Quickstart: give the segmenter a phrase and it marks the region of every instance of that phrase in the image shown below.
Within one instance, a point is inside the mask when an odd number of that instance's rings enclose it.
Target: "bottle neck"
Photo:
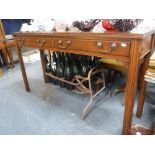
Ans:
[[[56,62],[56,53],[54,51],[52,57],[53,58],[53,62]]]
[[[69,62],[67,61],[70,59],[66,58],[65,59],[65,65],[68,66],[69,66]]]
[[[47,55],[44,55],[45,60],[45,64],[49,63],[48,62],[48,60]]]
[[[81,64],[84,65],[85,65],[85,57],[83,55],[81,58]]]

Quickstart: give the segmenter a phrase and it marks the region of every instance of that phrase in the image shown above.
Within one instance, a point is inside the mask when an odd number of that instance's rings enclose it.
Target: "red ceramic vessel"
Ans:
[[[115,31],[115,29],[113,25],[111,25],[108,19],[102,19],[102,24],[103,28],[107,30],[108,31]]]
[[[107,30],[107,31],[111,31],[124,32],[128,32],[135,28],[135,27],[143,21],[142,19],[102,19],[102,24],[103,28]]]

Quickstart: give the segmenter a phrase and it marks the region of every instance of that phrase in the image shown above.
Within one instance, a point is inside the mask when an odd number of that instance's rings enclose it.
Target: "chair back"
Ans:
[[[1,45],[5,43],[5,38],[4,31],[1,19],[0,21],[0,45]]]
[[[6,38],[3,26],[1,19],[0,20],[0,37],[3,37],[4,39],[5,42],[6,40]]]
[[[13,35],[5,35],[5,32],[3,26],[2,20],[0,20],[0,37],[1,39],[4,43],[6,47],[10,48],[11,47],[15,47],[16,45],[16,43],[13,37],[11,36]]]

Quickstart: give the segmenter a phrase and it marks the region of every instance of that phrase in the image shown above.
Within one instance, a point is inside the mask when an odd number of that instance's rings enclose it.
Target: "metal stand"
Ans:
[[[86,114],[87,115],[89,107],[93,104],[92,103],[93,99],[105,89],[105,81],[104,70],[102,66],[97,66],[93,68],[89,71],[89,72],[87,77],[82,77],[81,75],[77,75],[70,81],[65,80],[64,78],[60,78],[55,76],[50,73],[44,73],[48,76],[61,81],[71,85],[75,86],[75,89],[73,90],[72,91],[79,94],[88,94],[90,95],[90,99],[88,103],[83,110],[81,114],[82,119],[85,119]],[[96,91],[93,90],[92,84],[95,85],[96,89]],[[96,80],[91,80],[95,77]],[[44,95],[44,99],[45,101],[45,96],[46,92]]]

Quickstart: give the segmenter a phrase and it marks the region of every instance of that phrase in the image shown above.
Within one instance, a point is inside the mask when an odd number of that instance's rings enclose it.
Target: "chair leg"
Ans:
[[[107,82],[107,86],[110,87],[112,83],[111,84],[112,81],[111,80],[112,70],[110,69],[108,69],[107,77],[106,78]]]
[[[112,85],[114,83],[118,74],[120,74],[120,72],[118,71],[114,71],[113,75],[112,75],[111,79]]]
[[[7,53],[5,49],[2,49],[2,52],[4,56],[4,58],[6,62],[7,68],[10,68],[9,61],[8,62],[8,57]]]
[[[141,74],[140,74],[142,71],[142,67],[140,65],[138,77],[137,86],[138,91],[140,91],[140,86],[142,81]]]
[[[3,73],[3,71],[1,67],[0,68],[0,77],[2,77]]]
[[[9,59],[11,63],[12,66],[14,67],[14,65],[15,67],[14,62],[11,49],[9,48],[7,48],[7,53],[9,57]]]

